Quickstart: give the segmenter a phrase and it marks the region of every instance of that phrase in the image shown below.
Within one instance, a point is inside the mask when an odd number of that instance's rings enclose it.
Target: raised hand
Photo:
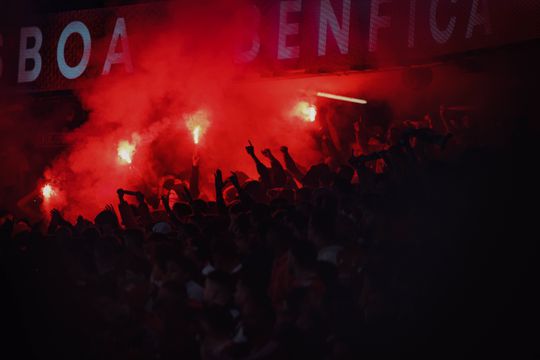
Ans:
[[[163,189],[170,191],[174,186],[174,179],[170,178],[163,182]]]
[[[271,186],[270,173],[269,169],[261,162],[255,153],[254,147],[250,140],[249,142],[249,146],[246,147],[246,151],[251,157],[255,163],[257,170],[257,171],[260,176],[261,180],[265,185],[270,186]]]
[[[225,184],[224,184],[222,175],[222,171],[219,169],[217,169],[215,173],[215,190],[221,192],[223,189]]]
[[[255,155],[255,152],[254,147],[251,142],[252,141],[248,140],[249,145],[245,147],[247,153],[251,156]]]
[[[62,217],[60,213],[57,209],[53,209],[50,211],[51,219],[48,228],[48,233],[50,234],[54,233],[54,232],[58,226],[62,223]]]
[[[235,188],[240,188],[239,179],[238,181],[238,176],[233,172],[231,172],[231,177],[230,175],[229,179]]]
[[[120,202],[123,203],[125,201],[124,198],[124,194],[125,194],[123,189],[121,188],[120,187],[117,191],[117,194]]]
[[[282,146],[281,145],[280,150],[283,154],[287,154],[288,152],[288,147],[286,146]]]
[[[161,196],[161,200],[166,211],[169,212],[170,210],[169,197],[169,193],[166,194]]]
[[[223,179],[222,171],[219,169],[217,169],[214,175],[215,184],[216,200],[216,201],[220,214],[227,214],[228,212],[223,196],[223,189],[225,186],[225,182]]]
[[[115,214],[115,210],[112,204],[108,204],[106,205],[104,210],[110,212],[111,212]]]
[[[189,203],[191,203],[193,202],[193,198],[191,193],[187,186],[183,185],[182,188],[186,198]]]
[[[138,191],[136,194],[136,199],[141,203],[145,201],[145,198],[143,194],[141,193],[143,192]]]
[[[192,166],[194,167],[198,167],[200,162],[200,156],[197,150],[193,153],[192,160]]]
[[[270,159],[272,158],[272,154],[270,149],[265,149],[261,151],[262,155],[263,155],[268,158]]]
[[[51,220],[56,221],[58,221],[63,218],[62,217],[58,209],[52,209],[50,212],[51,216]]]

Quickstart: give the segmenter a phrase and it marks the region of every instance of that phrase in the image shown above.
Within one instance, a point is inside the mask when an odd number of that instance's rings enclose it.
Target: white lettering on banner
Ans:
[[[482,12],[479,12],[479,4],[480,0],[473,0],[471,11],[466,33],[466,38],[469,39],[472,37],[475,26],[484,25],[485,35],[491,35],[492,31],[489,10],[487,0],[482,0]]]
[[[369,43],[369,52],[376,52],[378,45],[378,35],[379,31],[383,28],[387,28],[391,26],[391,18],[388,16],[380,16],[380,6],[385,3],[390,3],[392,0],[371,0],[370,20]]]
[[[125,18],[118,18],[116,22],[111,41],[103,69],[102,74],[106,75],[110,73],[112,65],[124,63],[126,72],[131,73],[133,72],[133,65],[129,45],[129,41],[125,22]],[[122,44],[122,52],[115,52],[119,38]]]
[[[39,52],[43,43],[43,36],[41,30],[37,27],[22,27],[20,33],[19,61],[18,78],[18,83],[26,83],[35,81],[41,73],[42,65],[42,58],[40,52]],[[26,60],[33,60],[33,68],[29,70],[26,70]],[[35,41],[34,47],[28,48],[28,39],[32,37]]]
[[[287,22],[288,14],[296,12],[300,12],[302,8],[302,0],[296,0],[294,1],[280,1],[279,23],[278,46],[278,59],[282,60],[285,59],[291,59],[298,58],[300,54],[300,49],[298,45],[294,46],[287,46],[287,38],[292,35],[299,35],[299,23],[291,23]]]
[[[73,21],[66,26],[62,32],[59,39],[57,49],[57,63],[60,71],[65,78],[70,79],[75,79],[81,76],[87,68],[90,59],[91,49],[91,38],[89,30],[83,22],[79,21]],[[67,64],[65,58],[65,48],[68,38],[74,34],[79,34],[83,42],[83,52],[80,60],[78,64],[72,67]]]
[[[249,14],[253,19],[253,23],[254,29],[251,30],[251,46],[249,50],[241,51],[236,55],[235,62],[238,64],[243,64],[251,62],[258,56],[260,50],[261,44],[260,35],[259,37],[258,29],[260,25],[261,19],[261,15],[260,11],[258,7],[252,4],[249,9]]]
[[[457,18],[454,16],[451,17],[446,29],[442,30],[438,27],[437,20],[437,13],[439,2],[439,0],[432,0],[430,7],[430,27],[433,39],[440,44],[444,44],[449,40],[452,35],[456,25]],[[453,4],[457,4],[457,0],[450,0]]]
[[[320,18],[319,27],[318,56],[322,56],[326,55],[327,31],[329,27],[336,40],[341,55],[348,54],[349,50],[350,15],[351,11],[351,0],[342,0],[342,16],[341,27],[339,24],[334,11],[330,2],[330,0],[321,0]]]
[[[436,57],[448,55],[459,56],[461,52],[515,44],[527,40],[540,39],[540,30],[533,21],[540,17],[540,9],[533,0],[368,0],[273,0],[269,1],[243,1],[228,8],[227,29],[222,35],[224,44],[218,45],[228,52],[229,60],[239,65],[238,71],[246,70],[249,74],[258,73],[263,76],[281,76],[290,72],[303,71],[310,73],[318,69],[333,71],[349,66],[353,69],[378,68],[408,64],[424,64]],[[154,32],[159,31],[161,22],[167,15],[167,7],[158,2],[151,5],[125,6],[103,9],[93,9],[38,16],[28,16],[24,22],[33,19],[39,22],[20,24],[13,28],[14,21],[0,26],[0,86],[17,87],[24,91],[51,91],[78,87],[77,79],[104,76],[118,71],[119,75],[136,71],[136,50],[151,51],[153,44],[142,43],[135,47],[133,32],[137,26],[147,26],[141,31]],[[96,42],[98,34],[105,42],[103,51],[96,52]],[[200,47],[215,45],[205,37]],[[141,16],[149,18],[143,24],[137,21]],[[170,47],[178,46],[172,41]],[[335,55],[340,61],[331,58]],[[514,17],[508,21],[509,14]]]

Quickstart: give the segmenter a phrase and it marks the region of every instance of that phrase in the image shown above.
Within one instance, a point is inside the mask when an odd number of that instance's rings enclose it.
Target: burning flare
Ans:
[[[187,129],[191,132],[194,144],[199,144],[200,141],[210,124],[208,119],[209,117],[207,111],[203,110],[200,110],[196,112],[185,116]]]
[[[317,110],[316,106],[305,101],[300,101],[294,108],[292,113],[294,114],[292,115],[300,118],[306,122],[313,122],[316,120]]]
[[[196,126],[193,130],[192,132],[193,136],[193,140],[196,145],[197,143],[198,145],[200,136],[201,128],[200,126]]]
[[[120,163],[124,163],[131,164],[140,138],[138,134],[133,134],[131,142],[126,140],[122,140],[118,143],[117,152]]]
[[[54,195],[55,195],[55,191],[51,185],[50,184],[46,184],[42,187],[41,191],[44,199],[48,200],[49,199]]]
[[[118,147],[118,156],[120,160],[126,163],[131,164],[132,162],[132,158],[135,151],[136,146],[127,141],[124,140],[119,142]]]

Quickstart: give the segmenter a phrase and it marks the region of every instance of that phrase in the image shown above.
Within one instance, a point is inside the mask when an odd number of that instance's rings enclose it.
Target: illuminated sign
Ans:
[[[294,0],[279,1],[261,0],[231,11],[245,13],[250,25],[244,27],[240,49],[230,57],[238,64],[266,74],[283,74],[290,70],[304,69],[308,72],[355,70],[424,62],[438,56],[529,40],[540,37],[540,2],[532,0],[499,1],[477,0]],[[131,73],[137,70],[136,51],[141,49],[141,44],[135,44],[130,31],[140,31],[140,26],[147,26],[149,19],[155,19],[155,25],[167,20],[168,2],[69,12],[44,16],[35,23],[22,24],[18,29],[0,29],[0,83],[13,88],[42,91],[76,87],[77,80],[87,80],[117,72]],[[95,49],[98,43],[105,48]]]

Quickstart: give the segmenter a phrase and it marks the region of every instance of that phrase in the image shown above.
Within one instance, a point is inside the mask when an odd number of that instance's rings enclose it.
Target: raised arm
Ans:
[[[272,187],[282,187],[286,185],[287,175],[280,162],[275,158],[270,149],[264,149],[261,153],[270,160],[271,164]]]
[[[215,183],[216,201],[217,207],[220,214],[225,215],[228,213],[227,209],[223,195],[223,189],[225,185],[224,181],[223,180],[222,173],[220,169],[217,169],[215,173]]]
[[[172,210],[170,207],[169,202],[169,192],[161,196],[161,200],[163,204],[164,208],[168,215],[172,223],[178,226],[182,225],[181,221],[180,221],[176,215]]]
[[[305,174],[300,170],[295,161],[290,154],[287,147],[283,145],[280,149],[284,157],[284,161],[286,166],[287,171],[298,181],[301,182]]]
[[[73,228],[73,225],[64,219],[58,209],[54,209],[50,211],[51,219],[47,231],[48,234],[54,234],[58,227],[63,226],[70,227],[68,228]]]
[[[119,203],[118,207],[123,225],[127,228],[137,228],[137,223],[133,211],[129,205],[124,198],[125,193],[123,189],[118,189],[117,194],[119,199]]]
[[[138,204],[138,209],[141,221],[144,226],[144,227],[148,227],[152,225],[152,219],[148,205],[142,192],[138,192],[136,193],[136,197]]]
[[[232,172],[230,177],[229,179],[233,185],[236,189],[238,193],[240,201],[249,206],[251,206],[254,202],[253,200],[245,190],[241,188],[237,175],[233,172]]]
[[[198,152],[193,153],[192,163],[192,167],[190,179],[190,188],[189,188],[192,198],[195,199],[199,198],[200,194],[199,183],[200,173],[199,169],[200,159]]]
[[[255,153],[254,147],[251,142],[252,141],[248,141],[249,145],[245,148],[248,154],[254,161],[261,180],[265,186],[270,187],[271,185],[270,171],[257,157]]]

